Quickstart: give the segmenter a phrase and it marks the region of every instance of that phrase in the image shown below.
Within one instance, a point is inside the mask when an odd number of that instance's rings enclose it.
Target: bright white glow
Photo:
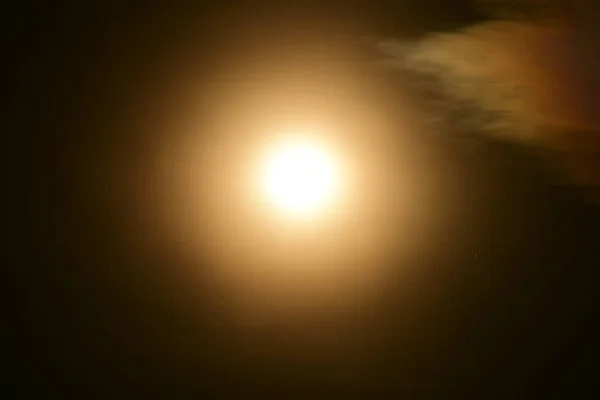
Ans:
[[[334,156],[321,144],[304,138],[295,138],[284,141],[273,148],[267,156],[262,177],[264,191],[268,201],[280,211],[297,216],[304,216],[321,211],[334,200],[339,191],[340,179],[340,172]]]

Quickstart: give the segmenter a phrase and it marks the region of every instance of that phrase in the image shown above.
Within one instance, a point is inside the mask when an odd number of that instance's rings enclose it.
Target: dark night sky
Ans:
[[[249,397],[255,392],[267,397],[294,398],[316,393],[326,397],[386,398],[384,393],[430,392],[443,398],[485,397],[495,394],[508,399],[520,394],[562,390],[566,397],[587,390],[593,371],[591,364],[597,329],[592,330],[598,280],[594,246],[597,211],[580,199],[571,187],[552,185],[535,159],[518,147],[490,141],[479,156],[437,144],[454,171],[446,176],[459,190],[455,220],[462,222],[442,228],[469,244],[456,250],[441,242],[438,255],[424,261],[433,270],[447,272],[429,278],[439,281],[429,335],[442,334],[447,340],[432,352],[406,349],[399,338],[402,316],[392,297],[364,326],[380,350],[363,366],[345,365],[343,361],[331,361],[334,374],[311,373],[311,362],[281,363],[264,354],[290,350],[264,332],[248,332],[248,345],[255,355],[233,349],[230,354],[219,354],[212,342],[219,332],[209,287],[196,295],[202,316],[191,320],[161,288],[187,279],[177,275],[186,263],[176,243],[156,232],[157,257],[143,258],[132,250],[123,234],[131,220],[122,205],[133,192],[113,176],[132,174],[130,170],[119,171],[121,157],[136,157],[135,150],[165,143],[158,130],[153,134],[129,129],[132,109],[142,109],[160,125],[177,109],[178,59],[196,67],[200,76],[214,76],[226,48],[236,45],[244,52],[259,47],[262,36],[279,35],[285,38],[307,30],[335,36],[414,37],[432,31],[451,30],[484,19],[467,1],[444,2],[429,0],[410,5],[296,6],[225,6],[188,9],[110,5],[37,6],[15,12],[11,43],[5,50],[15,74],[8,87],[16,89],[9,110],[26,153],[18,163],[27,194],[24,247],[16,259],[11,289],[9,330],[17,335],[7,343],[16,353],[6,388],[22,397],[61,398],[190,398],[206,392]],[[168,277],[148,273],[169,266]]]

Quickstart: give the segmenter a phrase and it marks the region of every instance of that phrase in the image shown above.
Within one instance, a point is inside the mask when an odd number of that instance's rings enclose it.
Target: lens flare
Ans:
[[[267,153],[262,176],[262,184],[267,201],[277,210],[286,214],[294,216],[305,216],[323,211],[327,206],[331,205],[339,193],[340,177],[339,166],[334,156],[325,146],[318,142],[302,138],[294,138],[280,142]]]

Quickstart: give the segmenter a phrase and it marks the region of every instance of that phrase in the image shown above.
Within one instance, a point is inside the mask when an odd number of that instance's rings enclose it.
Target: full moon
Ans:
[[[293,137],[280,140],[266,152],[261,177],[262,191],[267,200],[277,211],[291,216],[302,217],[321,212],[333,204],[339,194],[341,182],[341,174],[339,162],[327,146],[319,141],[303,137]]]

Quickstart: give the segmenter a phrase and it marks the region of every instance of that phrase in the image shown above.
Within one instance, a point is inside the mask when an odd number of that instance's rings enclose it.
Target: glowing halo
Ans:
[[[341,173],[339,163],[334,155],[323,144],[305,137],[290,137],[277,142],[267,152],[260,176],[262,191],[267,201],[274,209],[285,214],[298,217],[311,215],[323,211],[335,201],[339,194],[341,183]]]

